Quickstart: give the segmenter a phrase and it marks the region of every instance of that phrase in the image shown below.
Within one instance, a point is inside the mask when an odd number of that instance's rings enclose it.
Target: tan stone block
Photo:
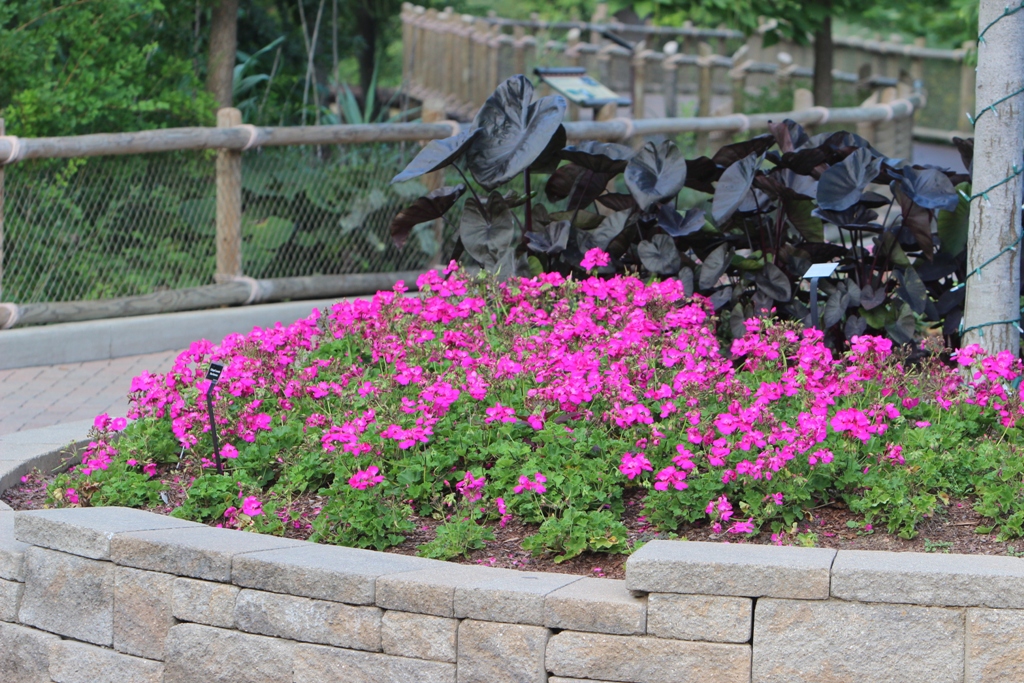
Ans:
[[[553,674],[564,677],[642,683],[750,683],[750,646],[659,639],[647,636],[622,636],[564,631],[551,638],[547,648],[546,667]]]
[[[114,566],[111,562],[99,561],[36,547],[26,550],[26,585],[19,611],[19,622],[50,632],[99,645],[112,646],[113,636]]]
[[[286,683],[292,680],[295,643],[279,639],[247,634],[195,624],[182,623],[172,627],[167,640],[164,683]]]
[[[7,683],[51,683],[49,671],[51,645],[60,642],[60,637],[23,626],[0,622],[0,681]]]
[[[1019,683],[1024,680],[1024,610],[982,609],[967,609],[966,648],[966,683]]]
[[[757,602],[754,621],[753,681],[757,683],[830,683],[834,681],[883,681],[890,683],[961,683],[964,673],[964,610],[902,605],[774,599],[762,599]]]
[[[829,598],[830,570],[837,551],[823,548],[780,547],[755,544],[731,544],[666,540],[656,540],[648,543],[631,555],[626,564],[626,580],[628,589],[652,593],[670,593],[751,597],[767,597],[823,600]]]
[[[458,683],[546,683],[547,677],[544,664],[545,650],[550,634],[549,630],[542,627],[471,620],[467,619],[460,624],[458,636]]]
[[[11,622],[17,621],[17,616],[24,588],[24,584],[0,579],[0,621]]]
[[[644,633],[647,616],[647,602],[645,598],[635,596],[625,587],[625,581],[605,579],[583,578],[547,595],[545,600],[546,616],[545,625],[554,628],[571,630],[630,635]]]
[[[382,620],[382,646],[385,653],[392,655],[448,662],[455,662],[457,653],[457,636],[459,621],[455,619],[395,611],[391,610],[384,613]]]
[[[162,663],[118,653],[112,650],[63,639],[53,644],[50,655],[50,676],[55,683],[162,683],[163,679],[164,667]]]
[[[382,610],[376,607],[360,607],[325,601],[245,589],[237,597],[235,611],[235,624],[238,629],[246,632],[292,639],[302,642],[323,644],[377,652],[381,649],[381,624]]]
[[[24,553],[30,545],[16,540],[14,530],[15,518],[17,513],[0,511],[0,579],[24,582]]]
[[[651,635],[662,638],[699,641],[735,643],[750,642],[752,630],[752,600],[748,598],[653,593],[648,596],[647,632]]]
[[[173,587],[173,604],[172,611],[175,618],[183,621],[199,623],[224,628],[233,628],[236,598],[241,589],[233,585],[179,577],[175,581]]]
[[[293,678],[288,680],[299,683],[456,683],[456,664],[399,657],[384,654],[364,652],[312,645],[301,645],[296,648]]]
[[[232,560],[237,556],[260,551],[284,548],[301,548],[311,545],[301,541],[229,529],[207,527],[201,524],[197,527],[177,528],[116,534],[110,541],[110,558],[119,565],[212,581],[232,582]]]
[[[176,577],[161,573],[118,567],[115,573],[114,612],[114,648],[120,652],[156,660],[163,660],[165,640],[170,629],[175,623],[172,612],[173,583]]]

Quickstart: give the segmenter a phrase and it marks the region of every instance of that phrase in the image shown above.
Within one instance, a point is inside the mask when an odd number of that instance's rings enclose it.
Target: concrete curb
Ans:
[[[74,455],[64,455],[69,449],[73,451],[89,442],[86,436],[93,423],[89,419],[38,429],[22,431],[0,436],[0,493],[17,484],[22,476],[36,468],[46,471],[54,470],[72,460]]]
[[[194,341],[203,338],[218,342],[230,333],[246,333],[256,326],[269,326],[279,322],[289,324],[310,314],[313,309],[329,307],[340,299],[312,300],[123,318],[49,325],[0,331],[0,370],[46,365],[102,360],[185,348]]]

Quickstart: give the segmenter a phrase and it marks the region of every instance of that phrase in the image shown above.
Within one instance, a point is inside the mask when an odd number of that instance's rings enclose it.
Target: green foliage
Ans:
[[[559,563],[577,556],[585,551],[613,553],[628,553],[628,530],[615,514],[608,510],[596,510],[588,512],[575,509],[567,509],[561,518],[552,517],[545,520],[541,525],[537,533],[523,540],[523,548],[535,555],[561,553],[554,557],[554,561]]]
[[[461,556],[467,556],[473,550],[485,548],[485,541],[494,540],[494,534],[489,528],[480,525],[474,520],[469,517],[449,522],[438,527],[435,539],[419,546],[417,554],[423,557],[442,560],[448,560]]]
[[[396,496],[387,494],[377,487],[364,490],[354,490],[341,481],[340,485],[323,490],[329,500],[313,523],[314,533],[310,540],[354,547],[382,550],[406,540],[404,534],[414,530],[414,524],[408,519],[412,512],[411,508]]]
[[[161,0],[94,0],[90,2],[59,3],[55,0],[17,0],[0,4],[0,112],[6,119],[7,130],[21,136],[65,135],[212,123],[212,99],[204,90],[188,53],[164,27],[169,16]]]

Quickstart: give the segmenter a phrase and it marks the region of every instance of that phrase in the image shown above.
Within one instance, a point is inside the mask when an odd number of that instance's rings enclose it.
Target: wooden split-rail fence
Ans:
[[[699,116],[745,112],[747,99],[766,88],[782,90],[806,83],[813,75],[813,44],[801,45],[784,41],[766,47],[764,36],[778,24],[765,20],[751,36],[724,28],[662,27],[591,22],[551,22],[458,15],[450,9],[439,11],[405,3],[401,13],[403,32],[403,77],[406,92],[421,100],[443,100],[446,111],[468,119],[500,82],[515,73],[532,74],[535,66],[579,66],[617,92],[633,98],[632,118],[645,118],[652,108],[645,103],[652,95],[662,98],[664,117],[679,115],[678,99],[685,95],[696,96],[695,113]],[[902,82],[927,86],[926,76],[930,71],[946,75],[928,94],[932,103],[940,93],[944,116],[932,116],[941,124],[930,128],[917,123],[916,137],[946,142],[960,131],[970,130],[967,112],[974,111],[975,72],[969,56],[976,47],[970,42],[955,50],[928,48],[920,38],[912,44],[888,41],[836,36],[834,81],[866,99],[878,90]],[[600,37],[603,30],[612,30],[638,44],[633,51]],[[948,74],[955,71],[959,82],[952,86]],[[577,118],[580,112],[571,107],[570,118]]]
[[[262,147],[297,145],[346,145],[372,143],[420,142],[449,137],[461,128],[455,121],[292,127],[259,127],[242,124],[238,109],[220,109],[217,128],[200,127],[48,138],[24,138],[4,134],[0,118],[0,330],[16,326],[99,319],[275,301],[363,294],[386,288],[401,280],[413,287],[419,272],[367,273],[255,279],[243,273],[243,152]],[[217,150],[215,235],[216,267],[213,284],[112,299],[19,303],[3,300],[3,266],[21,258],[16,251],[4,254],[4,172],[25,160],[147,154],[182,150]],[[767,130],[769,122],[790,118],[812,130],[827,122],[854,129],[890,157],[910,156],[914,114],[924,104],[921,95],[902,86],[882,89],[873,101],[861,107],[830,109],[808,106],[793,111],[748,115],[736,114],[714,117],[665,118],[634,120],[619,117],[605,121],[569,121],[565,125],[569,141],[597,140],[633,143],[649,135],[688,133],[704,135],[714,132],[740,135]]]

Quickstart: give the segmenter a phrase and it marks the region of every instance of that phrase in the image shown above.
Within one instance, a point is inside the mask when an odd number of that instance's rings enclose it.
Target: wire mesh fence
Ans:
[[[214,154],[178,152],[168,154],[62,160],[32,160],[8,167],[5,173],[4,258],[0,293],[2,300],[21,303],[110,298],[208,283],[214,264]]]
[[[60,160],[34,160],[8,166],[5,173],[4,246],[0,285],[0,301],[20,303],[105,299],[213,283],[216,266],[216,154],[215,150]],[[242,262],[244,275],[258,278],[416,270],[440,259],[445,249],[451,250],[451,228],[420,225],[404,250],[394,247],[387,228],[395,213],[427,189],[418,181],[390,187],[389,180],[421,149],[417,143],[383,143],[336,146],[269,147],[245,152],[242,161]]]

